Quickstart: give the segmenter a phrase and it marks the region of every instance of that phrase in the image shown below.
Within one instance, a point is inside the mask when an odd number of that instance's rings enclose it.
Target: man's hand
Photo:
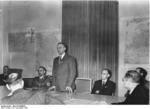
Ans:
[[[66,89],[69,93],[72,93],[73,92],[71,87],[67,86]]]
[[[50,91],[54,90],[55,91],[56,90],[56,86],[53,86],[48,89]]]
[[[51,83],[50,85],[50,81],[49,83],[48,81],[46,85],[49,87],[50,87]]]

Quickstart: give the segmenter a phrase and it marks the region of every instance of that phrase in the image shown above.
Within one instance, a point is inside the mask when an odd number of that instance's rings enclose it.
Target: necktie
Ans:
[[[106,85],[105,84],[105,81],[102,81],[102,86]]]
[[[61,56],[59,56],[59,64],[63,63],[62,62]]]

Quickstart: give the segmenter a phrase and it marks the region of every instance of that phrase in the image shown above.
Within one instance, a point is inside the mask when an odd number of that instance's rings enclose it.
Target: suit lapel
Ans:
[[[64,56],[62,59],[63,62],[68,56],[68,54],[66,52]]]
[[[109,83],[109,80],[107,80],[105,84],[106,87]]]
[[[66,59],[68,56],[67,52],[61,60],[58,56],[58,64],[62,64]]]
[[[109,80],[105,81],[107,82],[101,87],[107,88],[108,84],[109,84]]]

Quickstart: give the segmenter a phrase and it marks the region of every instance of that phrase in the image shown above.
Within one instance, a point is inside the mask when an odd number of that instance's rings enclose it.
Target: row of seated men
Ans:
[[[123,80],[124,82],[125,87],[128,89],[127,93],[124,95],[127,97],[125,101],[120,103],[113,103],[116,104],[148,104],[149,100],[149,83],[145,78],[147,74],[146,70],[140,67],[135,70],[131,70],[127,72]],[[30,86],[25,85],[27,80],[29,83],[28,78],[26,81],[25,77],[22,81],[21,76],[22,70],[20,69],[11,69],[7,66],[4,66],[3,73],[4,74],[0,75],[1,81],[1,85],[6,85],[7,88],[12,90],[9,94],[10,97],[16,89],[15,86],[9,84],[10,82],[18,80],[16,81],[21,84],[20,85],[19,87],[21,88],[25,86],[29,87],[32,87],[32,89],[47,89],[51,87],[52,83],[52,78],[51,78],[48,76],[46,74],[47,71],[45,67],[41,66],[40,66],[38,70],[38,75],[40,76],[33,78],[33,79],[30,84]],[[116,85],[113,81],[110,80],[112,74],[111,70],[107,69],[103,69],[102,73],[102,77],[101,80],[95,81],[91,94],[95,94],[108,95],[112,96],[115,93]],[[17,72],[11,74],[10,72]],[[11,78],[12,79],[7,79],[7,78]],[[11,88],[15,87],[12,89]],[[138,98],[140,99],[137,99]]]
[[[24,88],[36,88],[34,89],[39,88],[45,88],[45,89],[50,87],[52,82],[52,77],[47,75],[46,74],[47,71],[45,67],[41,66],[39,67],[37,73],[38,71],[38,76],[33,78],[23,78],[24,84]],[[4,85],[4,87],[7,83],[11,82],[10,81],[9,76],[13,76],[11,77],[10,78],[12,78],[15,74],[13,73],[16,73],[18,75],[17,78],[13,78],[15,79],[19,79],[22,78],[22,69],[10,68],[8,67],[10,66],[4,66],[3,69],[3,74],[0,75],[0,85]]]
[[[93,88],[91,93],[94,94],[111,95],[113,95],[115,92],[115,88],[116,86],[114,82],[110,81],[111,73],[112,72],[108,69],[106,69],[102,71],[102,80],[100,80],[96,81]],[[52,83],[52,77],[46,75],[47,70],[46,69],[45,67],[41,66],[40,66],[38,70],[38,75],[40,76],[33,78],[23,78],[24,82],[24,86],[26,86],[23,88],[45,88],[45,89],[50,87]],[[21,78],[22,70],[20,69],[10,69],[8,66],[4,66],[4,72],[1,76],[0,74],[1,81],[0,84],[3,85],[7,85],[5,84],[9,81],[7,81],[7,75],[11,72],[17,72],[19,74],[18,78]]]

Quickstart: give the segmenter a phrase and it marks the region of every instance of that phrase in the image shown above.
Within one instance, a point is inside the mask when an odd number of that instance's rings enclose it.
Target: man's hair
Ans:
[[[141,75],[135,70],[128,70],[130,71],[126,71],[128,72],[126,73],[124,78],[131,78],[133,82],[137,83],[141,83],[140,82]]]
[[[68,47],[66,43],[62,42],[58,42],[57,45],[61,44],[62,45],[66,48],[65,52],[66,52],[68,51]]]
[[[137,67],[136,70],[139,69],[139,73],[144,75],[141,76],[145,79],[147,75],[147,71],[143,68],[141,67]]]
[[[9,70],[10,69],[8,65],[4,65],[3,68],[3,75],[4,73],[8,73],[9,72],[5,72],[7,68]]]
[[[41,67],[45,72],[45,75],[47,73],[47,69],[43,66],[39,66],[38,71]]]
[[[9,66],[8,65],[4,65],[3,68],[9,68]]]
[[[4,65],[3,67],[3,71],[5,68],[9,69],[9,66],[8,65]]]
[[[107,68],[103,68],[102,71],[106,70],[110,76],[107,78],[110,79],[112,75],[112,71],[111,70]]]

